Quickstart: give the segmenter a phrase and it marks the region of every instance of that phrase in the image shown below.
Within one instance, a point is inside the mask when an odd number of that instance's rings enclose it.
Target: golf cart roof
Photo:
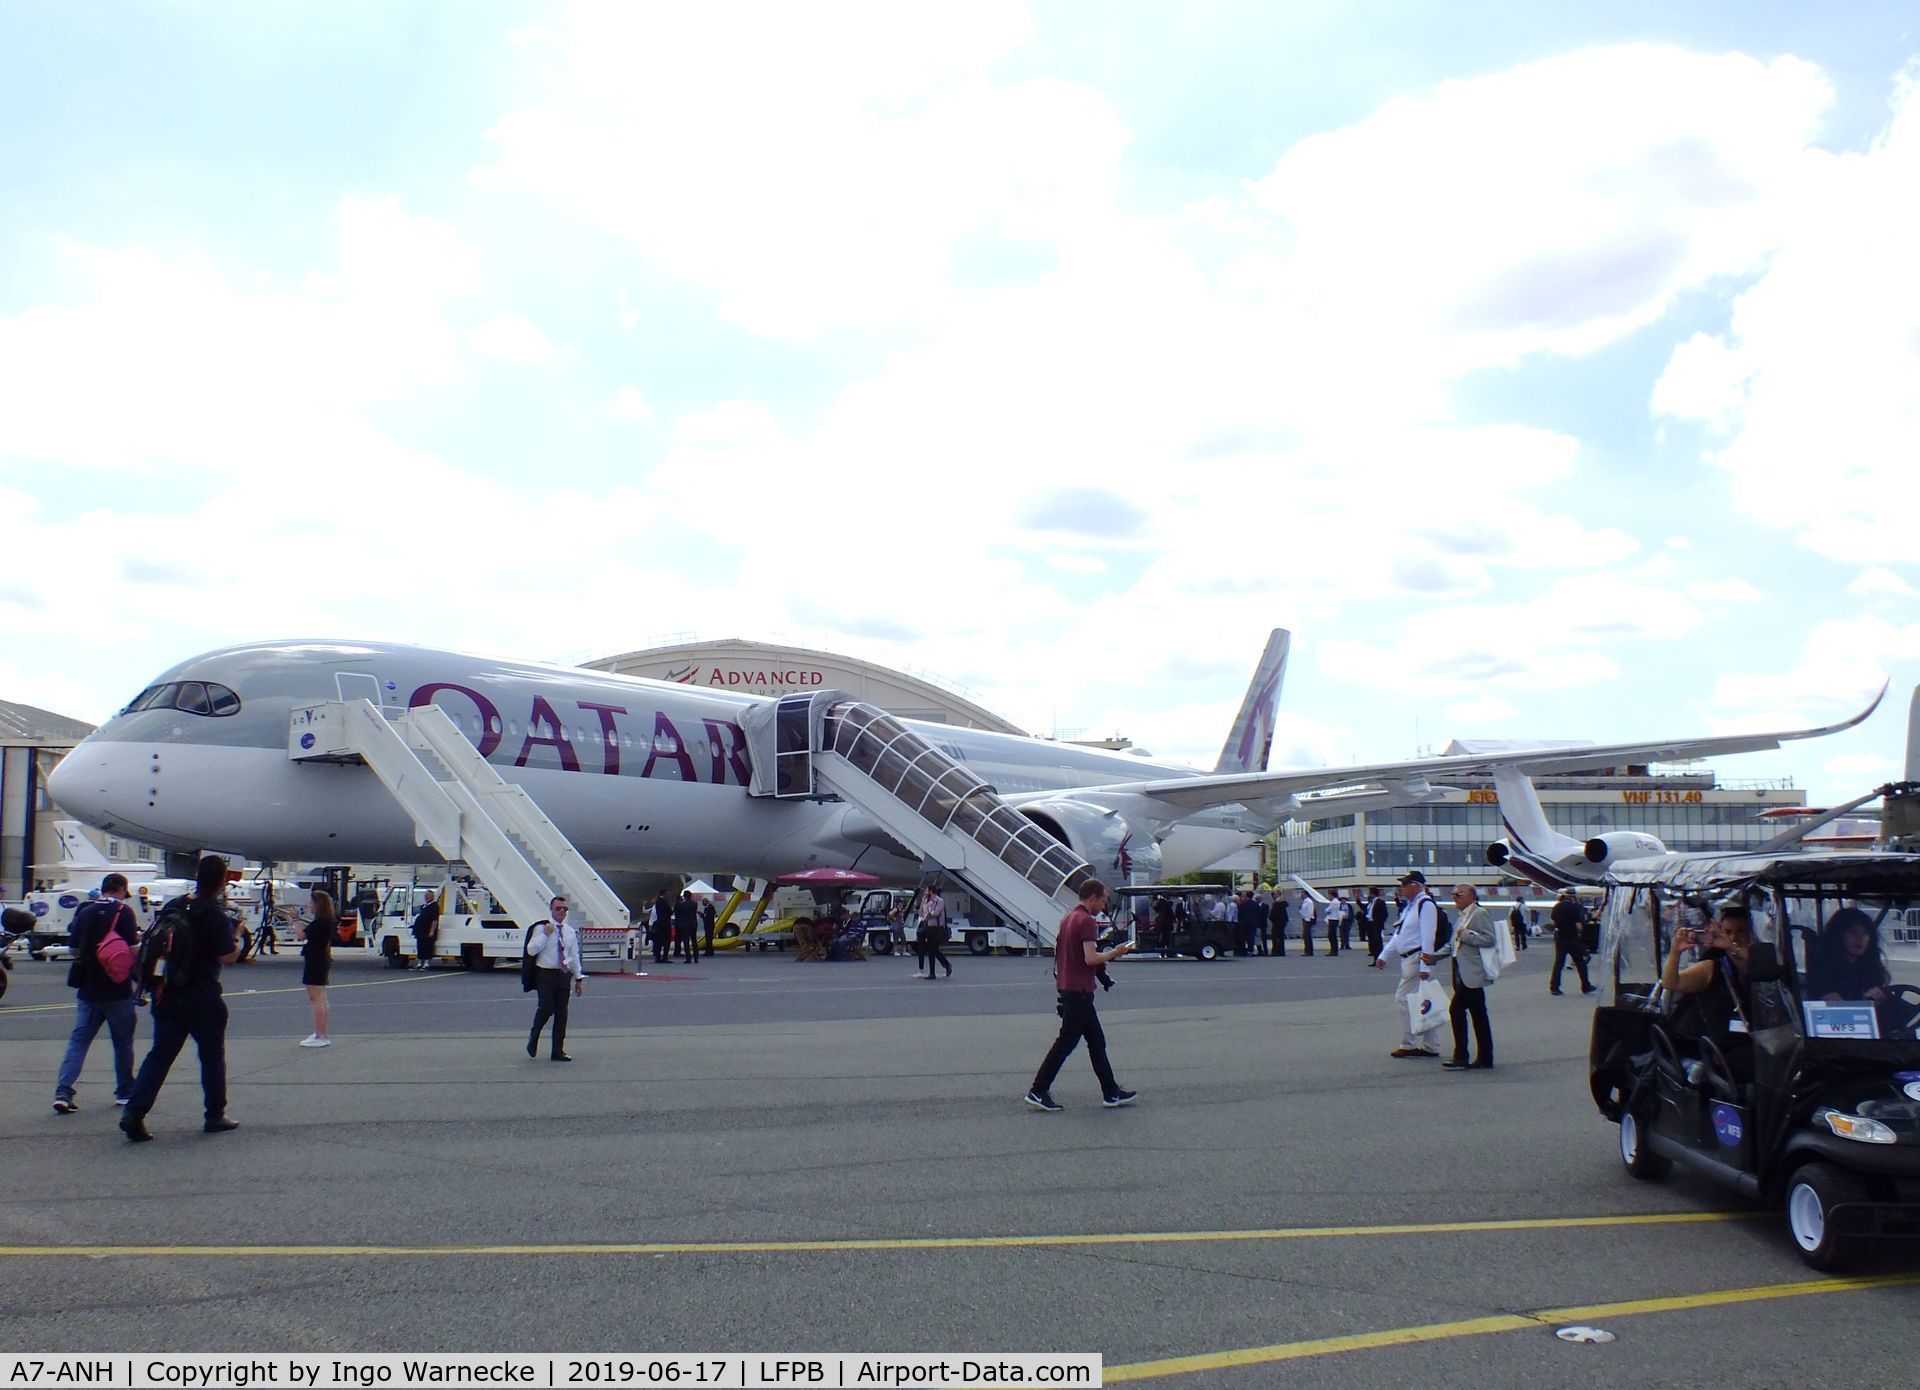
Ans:
[[[1840,887],[1864,891],[1920,893],[1920,855],[1884,851],[1768,853],[1764,854],[1688,855],[1669,862],[1650,861],[1620,865],[1608,875],[1615,884],[1669,888],[1678,891],[1704,891],[1741,883]]]

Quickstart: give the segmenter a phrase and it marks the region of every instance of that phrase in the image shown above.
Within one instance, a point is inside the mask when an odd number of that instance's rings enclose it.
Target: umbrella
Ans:
[[[718,892],[710,883],[700,878],[696,878],[685,885],[684,892],[695,895],[714,895]]]
[[[866,886],[876,886],[882,881],[877,876],[856,870],[837,868],[823,867],[797,872],[779,877],[775,881],[777,885],[822,888],[848,888]]]

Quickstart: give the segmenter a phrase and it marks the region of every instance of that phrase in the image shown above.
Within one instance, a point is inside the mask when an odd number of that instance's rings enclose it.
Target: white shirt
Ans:
[[[1411,901],[1403,905],[1395,931],[1385,943],[1379,959],[1384,962],[1401,957],[1411,951],[1418,950],[1426,954],[1434,954],[1438,922],[1437,909],[1431,896],[1423,892]]]
[[[1316,920],[1317,912],[1317,905],[1315,900],[1309,896],[1303,895],[1299,901],[1299,914],[1303,923],[1312,923]]]
[[[540,969],[567,970],[576,981],[584,979],[578,935],[571,923],[566,923],[553,930],[537,926],[533,931],[532,944],[534,964]]]

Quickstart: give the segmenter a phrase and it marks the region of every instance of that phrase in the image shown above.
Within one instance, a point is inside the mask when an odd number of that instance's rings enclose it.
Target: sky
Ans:
[[[1296,633],[1275,766],[1399,758],[1467,737],[1628,739],[1831,723],[1894,691],[1857,732],[1720,765],[1728,779],[1793,778],[1819,803],[1895,775],[1920,661],[1920,31],[1912,5],[1252,3],[713,4],[13,3],[0,27],[0,696],[98,721],[183,657],[255,638],[352,637],[573,662],[692,636],[784,640],[934,672],[1037,733],[1125,735],[1160,757],[1211,764],[1269,629]]]

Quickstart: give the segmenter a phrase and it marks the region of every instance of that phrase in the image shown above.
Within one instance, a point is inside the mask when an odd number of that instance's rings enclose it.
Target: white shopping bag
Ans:
[[[1517,962],[1518,952],[1512,930],[1507,924],[1502,923],[1495,927],[1494,933],[1496,944],[1492,951],[1497,954],[1500,967],[1512,966]]]
[[[1488,984],[1494,982],[1499,976],[1504,963],[1502,954],[1496,946],[1486,948],[1478,948],[1482,967]]]
[[[1448,1022],[1449,997],[1437,980],[1429,978],[1421,981],[1418,990],[1407,998],[1406,1002],[1409,1013],[1409,1028],[1415,1035],[1430,1031]]]

